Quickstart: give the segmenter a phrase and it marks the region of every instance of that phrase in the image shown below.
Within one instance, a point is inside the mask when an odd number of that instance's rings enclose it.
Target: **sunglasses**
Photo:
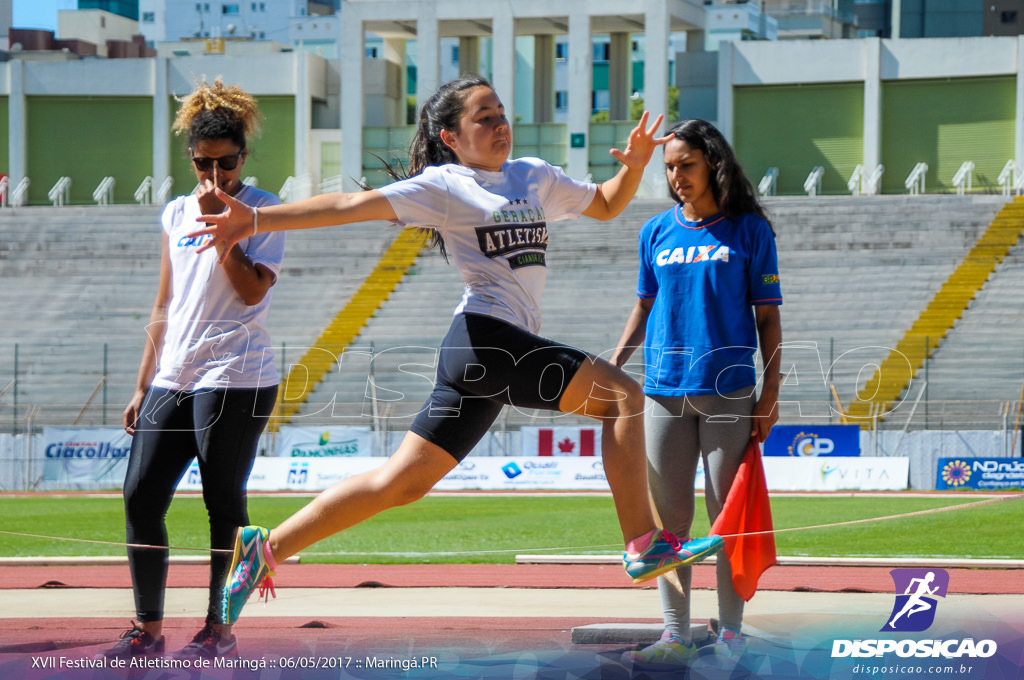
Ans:
[[[239,153],[216,158],[191,156],[191,159],[197,170],[201,172],[208,172],[212,170],[215,162],[221,170],[230,171],[235,169],[241,159],[247,152],[243,149]]]

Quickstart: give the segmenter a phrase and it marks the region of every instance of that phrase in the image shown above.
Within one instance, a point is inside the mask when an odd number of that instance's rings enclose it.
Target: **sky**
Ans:
[[[77,9],[77,0],[12,0],[12,26],[18,28],[32,28],[56,31],[57,27],[57,11],[63,9]]]

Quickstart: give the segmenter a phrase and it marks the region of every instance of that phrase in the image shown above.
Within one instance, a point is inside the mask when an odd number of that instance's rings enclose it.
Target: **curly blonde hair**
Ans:
[[[198,84],[193,92],[178,100],[180,104],[172,129],[178,135],[187,134],[192,147],[196,141],[212,139],[232,139],[242,148],[246,147],[245,138],[258,135],[263,117],[254,98],[238,86],[225,86],[221,79],[217,77],[212,85],[204,80]]]

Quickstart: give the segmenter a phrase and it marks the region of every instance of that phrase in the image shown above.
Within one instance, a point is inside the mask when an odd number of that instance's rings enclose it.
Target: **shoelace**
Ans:
[[[258,598],[264,598],[264,606],[265,608],[271,596],[276,599],[276,595],[272,578],[268,574],[260,582],[259,587]]]
[[[669,544],[672,549],[677,552],[682,549],[682,544],[677,536],[671,533],[666,530],[662,530],[662,536]]]

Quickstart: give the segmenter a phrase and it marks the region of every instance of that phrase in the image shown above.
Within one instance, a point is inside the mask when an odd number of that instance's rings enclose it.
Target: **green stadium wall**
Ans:
[[[756,186],[769,167],[778,167],[777,194],[803,194],[803,183],[814,167],[821,165],[824,169],[821,194],[847,193],[847,180],[863,158],[863,85],[859,83],[835,84],[748,86],[735,87],[734,150],[747,175]]]
[[[964,161],[975,162],[972,190],[998,190],[998,175],[1008,160],[1014,157],[1014,118],[1016,91],[1016,77],[955,79],[884,82],[882,94],[882,162],[886,168],[882,187],[884,193],[907,193],[903,183],[917,162],[927,162],[926,192],[956,191],[951,180]]]
[[[92,194],[105,176],[115,176],[114,202],[131,202],[136,189],[152,170],[152,99],[145,97],[63,96],[33,96],[26,98],[27,130],[26,174],[32,181],[29,191],[29,204],[49,204],[47,194],[61,176],[68,176],[72,179],[70,203],[93,204]]]

